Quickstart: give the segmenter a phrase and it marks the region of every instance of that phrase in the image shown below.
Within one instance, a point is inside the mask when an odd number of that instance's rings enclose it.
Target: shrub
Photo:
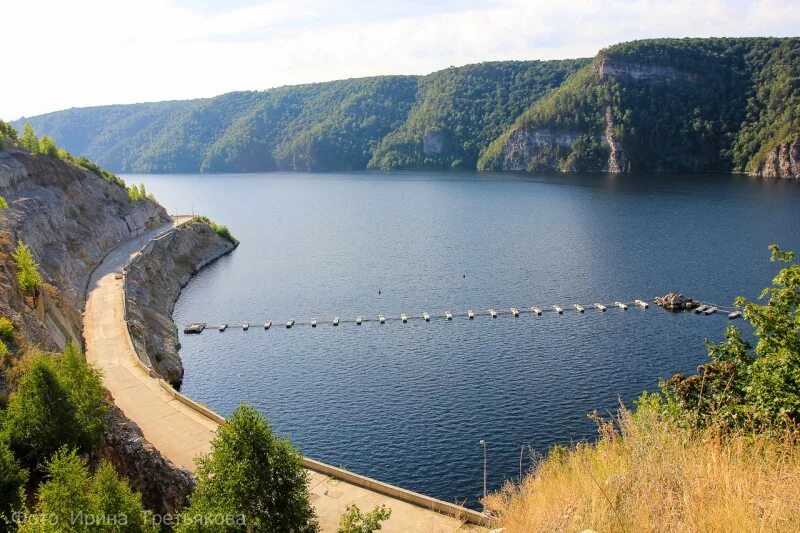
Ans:
[[[771,245],[771,260],[787,265],[773,278],[773,284],[762,292],[762,298],[770,297],[765,305],[738,298],[735,304],[744,310],[744,317],[752,324],[757,342],[755,349],[743,339],[739,330],[731,324],[728,328],[725,341],[718,344],[708,343],[709,362],[700,366],[698,374],[690,376],[676,375],[662,385],[665,401],[664,410],[685,425],[724,425],[730,428],[750,428],[783,430],[787,424],[792,426],[800,422],[800,268],[794,253],[781,250],[777,245]]]
[[[148,195],[145,188],[145,185],[142,183],[138,185],[134,185],[127,187],[128,196],[131,201],[142,201],[148,198]]]
[[[30,249],[23,241],[19,241],[16,249],[13,255],[18,269],[18,281],[20,288],[23,292],[35,292],[39,287],[43,281],[41,275],[38,270],[39,266],[36,262]]]
[[[212,454],[198,460],[197,485],[189,506],[182,516],[182,524],[177,531],[199,531],[192,525],[206,516],[226,516],[235,520],[240,529],[260,531],[317,531],[318,526],[308,499],[306,474],[302,466],[300,452],[286,440],[274,436],[268,423],[253,407],[242,404],[218,430],[212,445]]]
[[[24,489],[28,479],[28,471],[20,466],[18,462],[14,457],[6,442],[0,441],[0,522],[8,522],[11,518],[11,513],[21,508],[24,501]]]
[[[340,518],[337,533],[372,533],[383,528],[381,523],[389,518],[391,514],[391,509],[387,508],[383,505],[377,506],[371,511],[365,514],[361,512],[357,505],[348,505],[344,514]]]
[[[23,134],[20,140],[20,143],[23,148],[34,154],[38,153],[39,145],[39,141],[31,124],[26,122],[23,127]]]
[[[205,216],[195,216],[190,223],[204,223],[208,225],[221,237],[235,244],[236,240],[232,235],[227,227],[216,223],[207,217]]]
[[[52,156],[56,156],[58,152],[58,148],[52,138],[48,136],[43,136],[39,139],[38,146],[38,153],[43,155]]]
[[[18,531],[27,533],[57,531],[106,531],[155,532],[159,530],[153,523],[152,515],[144,510],[140,496],[132,491],[126,481],[119,478],[111,465],[104,461],[93,476],[89,473],[86,461],[77,455],[76,451],[62,448],[43,467],[48,479],[39,486],[34,516],[30,516]],[[57,523],[60,527],[52,527],[51,523]]]
[[[105,429],[105,417],[107,409],[99,373],[85,362],[81,353],[74,345],[69,345],[61,357],[55,358],[40,354],[34,355],[28,368],[21,377],[17,390],[10,397],[2,432],[4,437],[20,459],[30,466],[36,466],[40,460],[48,458],[63,445],[85,452],[101,438]]]
[[[15,128],[9,124],[1,120],[0,121],[0,150],[4,150],[12,146],[17,142],[17,132]]]
[[[10,319],[6,317],[0,317],[0,339],[10,342],[14,342],[14,326]]]
[[[7,209],[9,206],[7,200],[2,196],[0,196],[0,209]]]

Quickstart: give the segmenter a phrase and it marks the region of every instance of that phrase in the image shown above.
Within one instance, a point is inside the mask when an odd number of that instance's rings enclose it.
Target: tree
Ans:
[[[763,290],[759,299],[769,298],[765,304],[751,302],[741,297],[736,299],[736,306],[742,308],[745,319],[752,324],[757,342],[755,349],[743,339],[740,331],[732,325],[728,327],[725,341],[719,344],[707,343],[710,362],[700,366],[698,374],[690,376],[676,375],[662,385],[668,410],[683,422],[689,421],[693,425],[722,425],[729,428],[739,427],[783,430],[787,425],[792,426],[800,422],[800,267],[794,253],[781,250],[777,245],[770,245],[771,260],[786,264],[774,278],[771,286]]]
[[[377,506],[371,511],[365,514],[361,512],[357,505],[348,505],[344,514],[340,517],[338,533],[372,533],[383,528],[381,523],[389,518],[391,514],[391,509],[387,508],[383,505]]]
[[[24,148],[33,154],[37,153],[39,148],[39,142],[32,126],[30,123],[25,123],[23,127],[23,134],[20,142],[23,148]]]
[[[38,153],[44,155],[52,156],[56,156],[58,152],[58,148],[52,138],[48,136],[43,136],[39,139],[38,148]]]
[[[2,434],[18,457],[31,467],[37,467],[40,461],[49,457],[63,445],[82,451],[88,451],[102,436],[106,427],[105,417],[107,412],[99,373],[87,364],[79,350],[73,345],[68,345],[63,356],[57,359],[40,353],[33,357],[27,370],[23,375],[16,391],[11,395],[3,426]]]
[[[212,454],[198,460],[197,485],[187,510],[183,513],[178,531],[217,531],[302,532],[317,531],[318,527],[307,493],[307,476],[302,466],[302,454],[287,441],[276,437],[264,417],[251,406],[243,404],[218,430],[212,445]]]
[[[18,462],[14,457],[6,442],[0,441],[0,523],[10,523],[12,512],[20,510],[24,501],[24,489],[28,479],[28,471],[20,466]]]
[[[38,487],[35,515],[24,522],[19,531],[23,533],[68,531],[73,532],[107,531],[112,532],[122,531],[138,533],[158,531],[149,512],[145,512],[139,495],[132,491],[126,481],[119,478],[111,465],[104,460],[93,477],[89,472],[86,461],[73,450],[62,448],[49,459],[44,468],[47,480]]]
[[[39,266],[36,262],[30,249],[23,241],[19,241],[16,249],[13,255],[18,269],[18,281],[20,288],[23,292],[28,292],[35,293],[43,281],[39,270]]]

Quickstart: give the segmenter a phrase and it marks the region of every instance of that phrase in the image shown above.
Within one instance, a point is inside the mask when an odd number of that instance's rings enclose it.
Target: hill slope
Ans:
[[[800,176],[800,161],[797,157],[800,138],[800,39],[657,39],[620,44],[600,52],[593,62],[529,109],[485,151],[478,165],[479,169],[531,171],[543,170],[578,171],[747,171],[755,174]]]

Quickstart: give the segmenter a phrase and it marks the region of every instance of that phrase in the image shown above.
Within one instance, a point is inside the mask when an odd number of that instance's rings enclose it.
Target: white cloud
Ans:
[[[517,0],[446,2],[434,9],[412,0],[384,4],[377,2],[306,0],[256,0],[242,8],[205,10],[174,1],[41,0],[37,2],[13,2],[3,8],[3,41],[13,44],[13,52],[5,54],[0,117],[15,118],[69,107],[210,96],[233,90],[264,89],[279,85],[379,74],[425,73],[452,65],[499,59],[545,59],[594,55],[602,47],[630,39],[663,36],[792,35],[800,25],[800,11],[793,0],[713,0],[701,3],[685,0],[575,0],[571,1]]]

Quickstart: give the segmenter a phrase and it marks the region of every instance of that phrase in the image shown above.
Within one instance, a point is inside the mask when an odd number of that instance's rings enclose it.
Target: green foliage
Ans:
[[[181,516],[181,525],[177,531],[243,531],[247,530],[269,532],[295,531],[293,532],[316,531],[318,527],[308,498],[306,474],[302,466],[300,453],[286,440],[275,437],[268,423],[252,406],[241,405],[219,428],[213,441],[211,454],[198,460],[197,486],[190,499],[190,505]],[[228,520],[229,526],[212,525],[218,520]]]
[[[35,292],[39,287],[43,281],[41,274],[39,272],[39,266],[36,262],[30,249],[23,241],[19,241],[13,256],[15,260],[18,271],[18,282],[21,290],[25,292]]]
[[[128,187],[127,188],[128,196],[131,201],[142,201],[148,198],[148,195],[146,191],[145,186],[142,182],[138,186],[134,184]]]
[[[237,242],[226,226],[218,224],[205,216],[196,216],[188,223],[204,223],[208,225],[221,237],[225,239],[234,244]]]
[[[28,516],[19,531],[25,533],[43,533],[68,531],[78,533],[94,531],[157,532],[158,528],[154,524],[152,515],[144,510],[140,496],[132,491],[126,481],[119,478],[111,465],[103,461],[94,476],[90,474],[85,460],[78,456],[75,451],[62,448],[56,452],[44,467],[48,479],[39,486],[34,514]]]
[[[10,148],[17,143],[17,131],[13,126],[6,122],[0,120],[0,150],[5,150]]]
[[[731,428],[781,429],[800,423],[800,267],[794,254],[771,245],[772,260],[786,264],[773,279],[773,284],[762,292],[761,299],[768,298],[767,303],[761,304],[738,298],[736,304],[743,309],[744,318],[752,324],[757,342],[755,349],[743,339],[738,329],[732,325],[728,327],[725,341],[719,344],[707,343],[710,361],[700,367],[698,374],[687,377],[678,374],[663,384],[664,410],[679,421],[693,425],[720,425]]]
[[[387,520],[391,515],[391,509],[387,508],[383,505],[377,506],[369,512],[365,514],[361,512],[357,505],[348,505],[344,514],[340,518],[337,533],[372,533],[382,529],[381,522]]]
[[[24,491],[28,478],[28,471],[20,466],[18,462],[14,457],[6,442],[0,440],[0,524],[9,522],[11,518],[11,513],[22,508],[24,501]]]
[[[105,427],[106,406],[99,373],[88,365],[80,352],[73,344],[65,349],[64,355],[56,359],[42,354],[33,357],[16,390],[11,394],[2,430],[3,436],[17,456],[27,465],[34,467],[42,460],[50,456],[63,445],[85,452],[102,437]]]
[[[592,64],[568,80],[554,92],[538,101],[486,150],[478,165],[479,169],[492,170],[513,166],[536,170],[602,170],[605,166],[608,132],[621,144],[627,157],[627,168],[636,171],[720,171],[752,169],[760,149],[768,150],[800,129],[800,86],[796,82],[800,65],[800,39],[749,38],[745,39],[712,38],[708,39],[655,39],[623,43],[602,51]],[[566,139],[561,142],[540,140],[530,144],[532,155],[508,156],[509,138],[519,130],[531,133],[545,131]],[[589,138],[602,141],[603,147],[593,146],[587,152],[585,142]]]
[[[44,135],[39,140],[37,153],[43,155],[52,156],[56,156],[58,152],[58,148],[55,143],[51,137]]]
[[[7,209],[9,206],[7,201],[4,196],[0,196],[0,209]]]
[[[11,320],[7,317],[0,317],[0,339],[6,342],[14,342],[14,326]]]
[[[23,134],[20,140],[21,146],[28,151],[33,154],[37,153],[39,148],[39,142],[32,125],[26,122],[23,128]]]

